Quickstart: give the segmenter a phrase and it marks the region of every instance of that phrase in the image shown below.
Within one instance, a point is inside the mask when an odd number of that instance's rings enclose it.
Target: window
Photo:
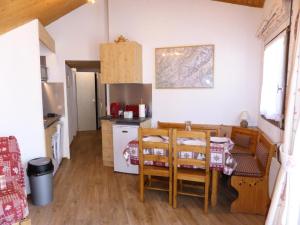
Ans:
[[[284,117],[284,108],[285,86],[286,81],[287,47],[287,33],[288,32],[284,31],[272,41],[266,45],[264,52],[263,73],[263,78],[261,94],[260,113],[262,117],[272,122],[281,128]]]

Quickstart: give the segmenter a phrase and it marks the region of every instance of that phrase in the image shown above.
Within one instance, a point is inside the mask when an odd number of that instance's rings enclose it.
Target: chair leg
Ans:
[[[169,179],[169,205],[172,206],[172,201],[173,195],[172,191],[173,189],[172,176],[170,176]]]
[[[173,208],[177,208],[177,179],[178,178],[174,177],[173,186]]]
[[[149,186],[153,185],[152,184],[152,180],[151,175],[148,175],[148,178]]]
[[[208,208],[209,194],[209,183],[210,181],[208,176],[204,179],[206,179],[205,186],[205,192],[204,207],[204,212],[206,213],[208,212]]]
[[[140,199],[143,203],[144,201],[144,175],[142,174],[140,174]]]

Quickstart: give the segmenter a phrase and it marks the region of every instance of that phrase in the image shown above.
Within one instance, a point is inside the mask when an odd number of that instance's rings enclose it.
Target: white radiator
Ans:
[[[276,181],[279,170],[281,166],[281,165],[278,160],[274,157],[273,156],[270,167],[269,180],[269,196],[271,199],[273,192]]]

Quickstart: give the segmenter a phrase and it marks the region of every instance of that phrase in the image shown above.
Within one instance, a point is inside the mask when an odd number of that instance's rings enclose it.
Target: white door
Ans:
[[[95,73],[89,72],[78,72],[76,73],[77,95],[78,118],[78,130],[81,131],[85,131],[96,130],[96,111],[95,88]]]
[[[68,114],[69,134],[69,143],[70,145],[73,139],[76,135],[78,128],[78,117],[77,106],[77,102],[76,97],[77,99],[76,84],[76,72],[66,65],[67,83],[67,96]]]

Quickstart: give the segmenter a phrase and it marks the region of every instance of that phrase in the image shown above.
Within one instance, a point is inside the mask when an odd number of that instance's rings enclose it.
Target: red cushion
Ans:
[[[28,209],[25,190],[24,176],[24,172],[22,167],[20,153],[17,142],[16,138],[11,136],[12,137],[0,137],[0,225],[6,225],[18,222],[23,219],[28,215]]]

